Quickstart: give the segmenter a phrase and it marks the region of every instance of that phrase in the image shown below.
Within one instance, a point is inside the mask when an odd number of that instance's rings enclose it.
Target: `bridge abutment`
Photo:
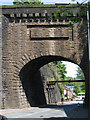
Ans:
[[[89,104],[88,98],[87,96],[89,96],[88,91],[88,58],[88,50],[87,43],[88,45],[87,36],[87,31],[82,25],[81,27],[81,23],[72,23],[73,27],[68,26],[69,22],[70,24],[71,22],[68,16],[69,20],[63,19],[61,18],[57,19],[52,16],[55,11],[59,10],[61,9],[55,6],[53,7],[34,7],[36,8],[29,7],[5,6],[6,7],[2,7],[2,17],[3,15],[2,24],[2,47],[1,45],[2,51],[2,88],[5,92],[2,97],[5,97],[4,106],[5,108],[9,108],[28,107],[30,106],[29,102],[31,101],[31,106],[43,104],[47,104],[46,103],[43,87],[43,84],[40,77],[41,76],[39,71],[38,70],[44,65],[50,62],[55,61],[62,60],[72,62],[80,66],[82,69],[85,75],[86,82],[86,98],[88,102],[85,103]],[[31,89],[33,89],[32,99],[34,96],[34,100],[31,100],[30,95]],[[72,7],[69,9],[73,10],[74,14],[76,13],[77,9]],[[38,93],[42,94],[41,95],[41,99],[39,101]],[[21,71],[24,70],[22,75]],[[33,64],[28,65],[30,64],[28,63],[32,63]],[[28,81],[30,80],[34,82],[32,82]],[[36,76],[33,75],[36,73]],[[26,67],[25,68],[25,66],[30,65]],[[24,77],[23,79],[20,77]],[[35,61],[34,63],[32,62]],[[28,95],[28,100],[27,98]]]

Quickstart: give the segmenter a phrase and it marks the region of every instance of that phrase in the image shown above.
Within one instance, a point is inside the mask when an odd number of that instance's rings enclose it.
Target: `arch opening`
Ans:
[[[20,77],[21,82],[26,95],[28,101],[30,105],[35,107],[39,106],[37,107],[42,106],[48,104],[46,103],[53,103],[52,99],[51,102],[50,102],[49,98],[50,100],[50,97],[54,97],[53,95],[49,96],[51,95],[47,93],[48,94],[44,93],[47,91],[45,91],[46,87],[45,86],[46,84],[45,79],[46,79],[41,73],[42,69],[43,69],[47,70],[45,68],[45,67],[43,68],[43,66],[51,62],[56,61],[68,61],[74,63],[74,62],[66,58],[65,58],[58,56],[43,56],[39,58],[37,58],[35,59],[26,64],[21,70],[19,75]],[[52,88],[53,94],[56,95],[57,99],[54,100],[54,104],[55,103],[58,102],[62,101],[58,98],[61,97],[61,94],[58,93],[59,91],[57,84],[56,85],[55,83],[54,88]],[[50,89],[48,88],[48,90],[52,90]],[[47,99],[48,96],[48,101]],[[56,94],[55,92],[56,90]]]

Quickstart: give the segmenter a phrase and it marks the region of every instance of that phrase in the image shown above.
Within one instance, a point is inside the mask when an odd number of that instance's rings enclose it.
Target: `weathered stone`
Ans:
[[[4,92],[7,87],[7,91],[2,94],[1,90],[0,92],[0,103],[2,103],[3,98],[5,98],[4,105],[5,108],[20,108],[29,106],[29,104],[32,106],[38,106],[46,104],[46,100],[43,85],[41,73],[42,72],[38,70],[46,64],[53,61],[62,60],[69,61],[75,63],[81,67],[85,75],[86,88],[86,96],[87,104],[89,103],[88,100],[89,93],[88,92],[88,56],[87,35],[86,31],[81,23],[80,24],[74,23],[73,26],[73,30],[72,28],[67,26],[71,21],[66,21],[61,18],[58,20],[53,20],[51,15],[53,10],[53,14],[56,10],[58,10],[61,8],[53,7],[40,7],[42,8],[36,7],[37,8],[30,7],[32,8],[26,7],[19,7],[14,8],[12,7],[8,8],[8,5],[5,9],[3,6],[2,13],[2,21],[0,21],[0,26],[2,25],[2,36],[0,33],[0,39],[2,38],[2,40],[0,40],[0,76],[1,81],[2,85],[0,89]],[[77,8],[69,8],[75,13],[74,10]],[[6,83],[6,87],[5,89],[5,85]],[[16,81],[16,83],[13,82]]]

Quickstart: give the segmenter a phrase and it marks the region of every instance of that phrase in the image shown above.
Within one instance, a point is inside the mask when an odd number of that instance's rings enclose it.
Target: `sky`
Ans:
[[[77,73],[77,69],[79,66],[73,63],[67,61],[63,61],[63,64],[65,64],[67,73],[66,75],[67,77],[71,77],[75,78]]]
[[[75,64],[68,62],[64,62],[66,61],[62,62],[66,65],[67,75],[66,73],[67,78],[68,76],[71,77],[75,77],[77,72],[76,71],[78,66]],[[86,0],[74,0],[76,1],[68,0],[40,0],[43,1],[44,4],[48,4],[61,3],[74,3],[79,2],[80,3]],[[14,0],[0,0],[0,5],[12,5],[13,1]]]
[[[86,0],[75,0],[76,1],[70,0],[41,0],[44,4],[48,4],[59,3],[74,3],[79,2],[80,3]],[[0,5],[8,5],[12,4],[14,0],[0,0]],[[87,0],[88,1],[90,0]]]

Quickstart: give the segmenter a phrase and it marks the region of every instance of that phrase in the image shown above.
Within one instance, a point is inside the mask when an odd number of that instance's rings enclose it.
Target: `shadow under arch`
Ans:
[[[22,85],[26,95],[27,99],[29,103],[32,107],[39,107],[45,105],[46,103],[47,105],[45,96],[44,92],[43,79],[43,77],[41,75],[40,71],[39,69],[46,64],[50,63],[48,62],[59,61],[68,61],[74,63],[74,62],[69,59],[59,56],[53,56],[49,55],[51,56],[45,56],[39,57],[35,59],[32,60],[25,65],[21,70],[19,74]]]

